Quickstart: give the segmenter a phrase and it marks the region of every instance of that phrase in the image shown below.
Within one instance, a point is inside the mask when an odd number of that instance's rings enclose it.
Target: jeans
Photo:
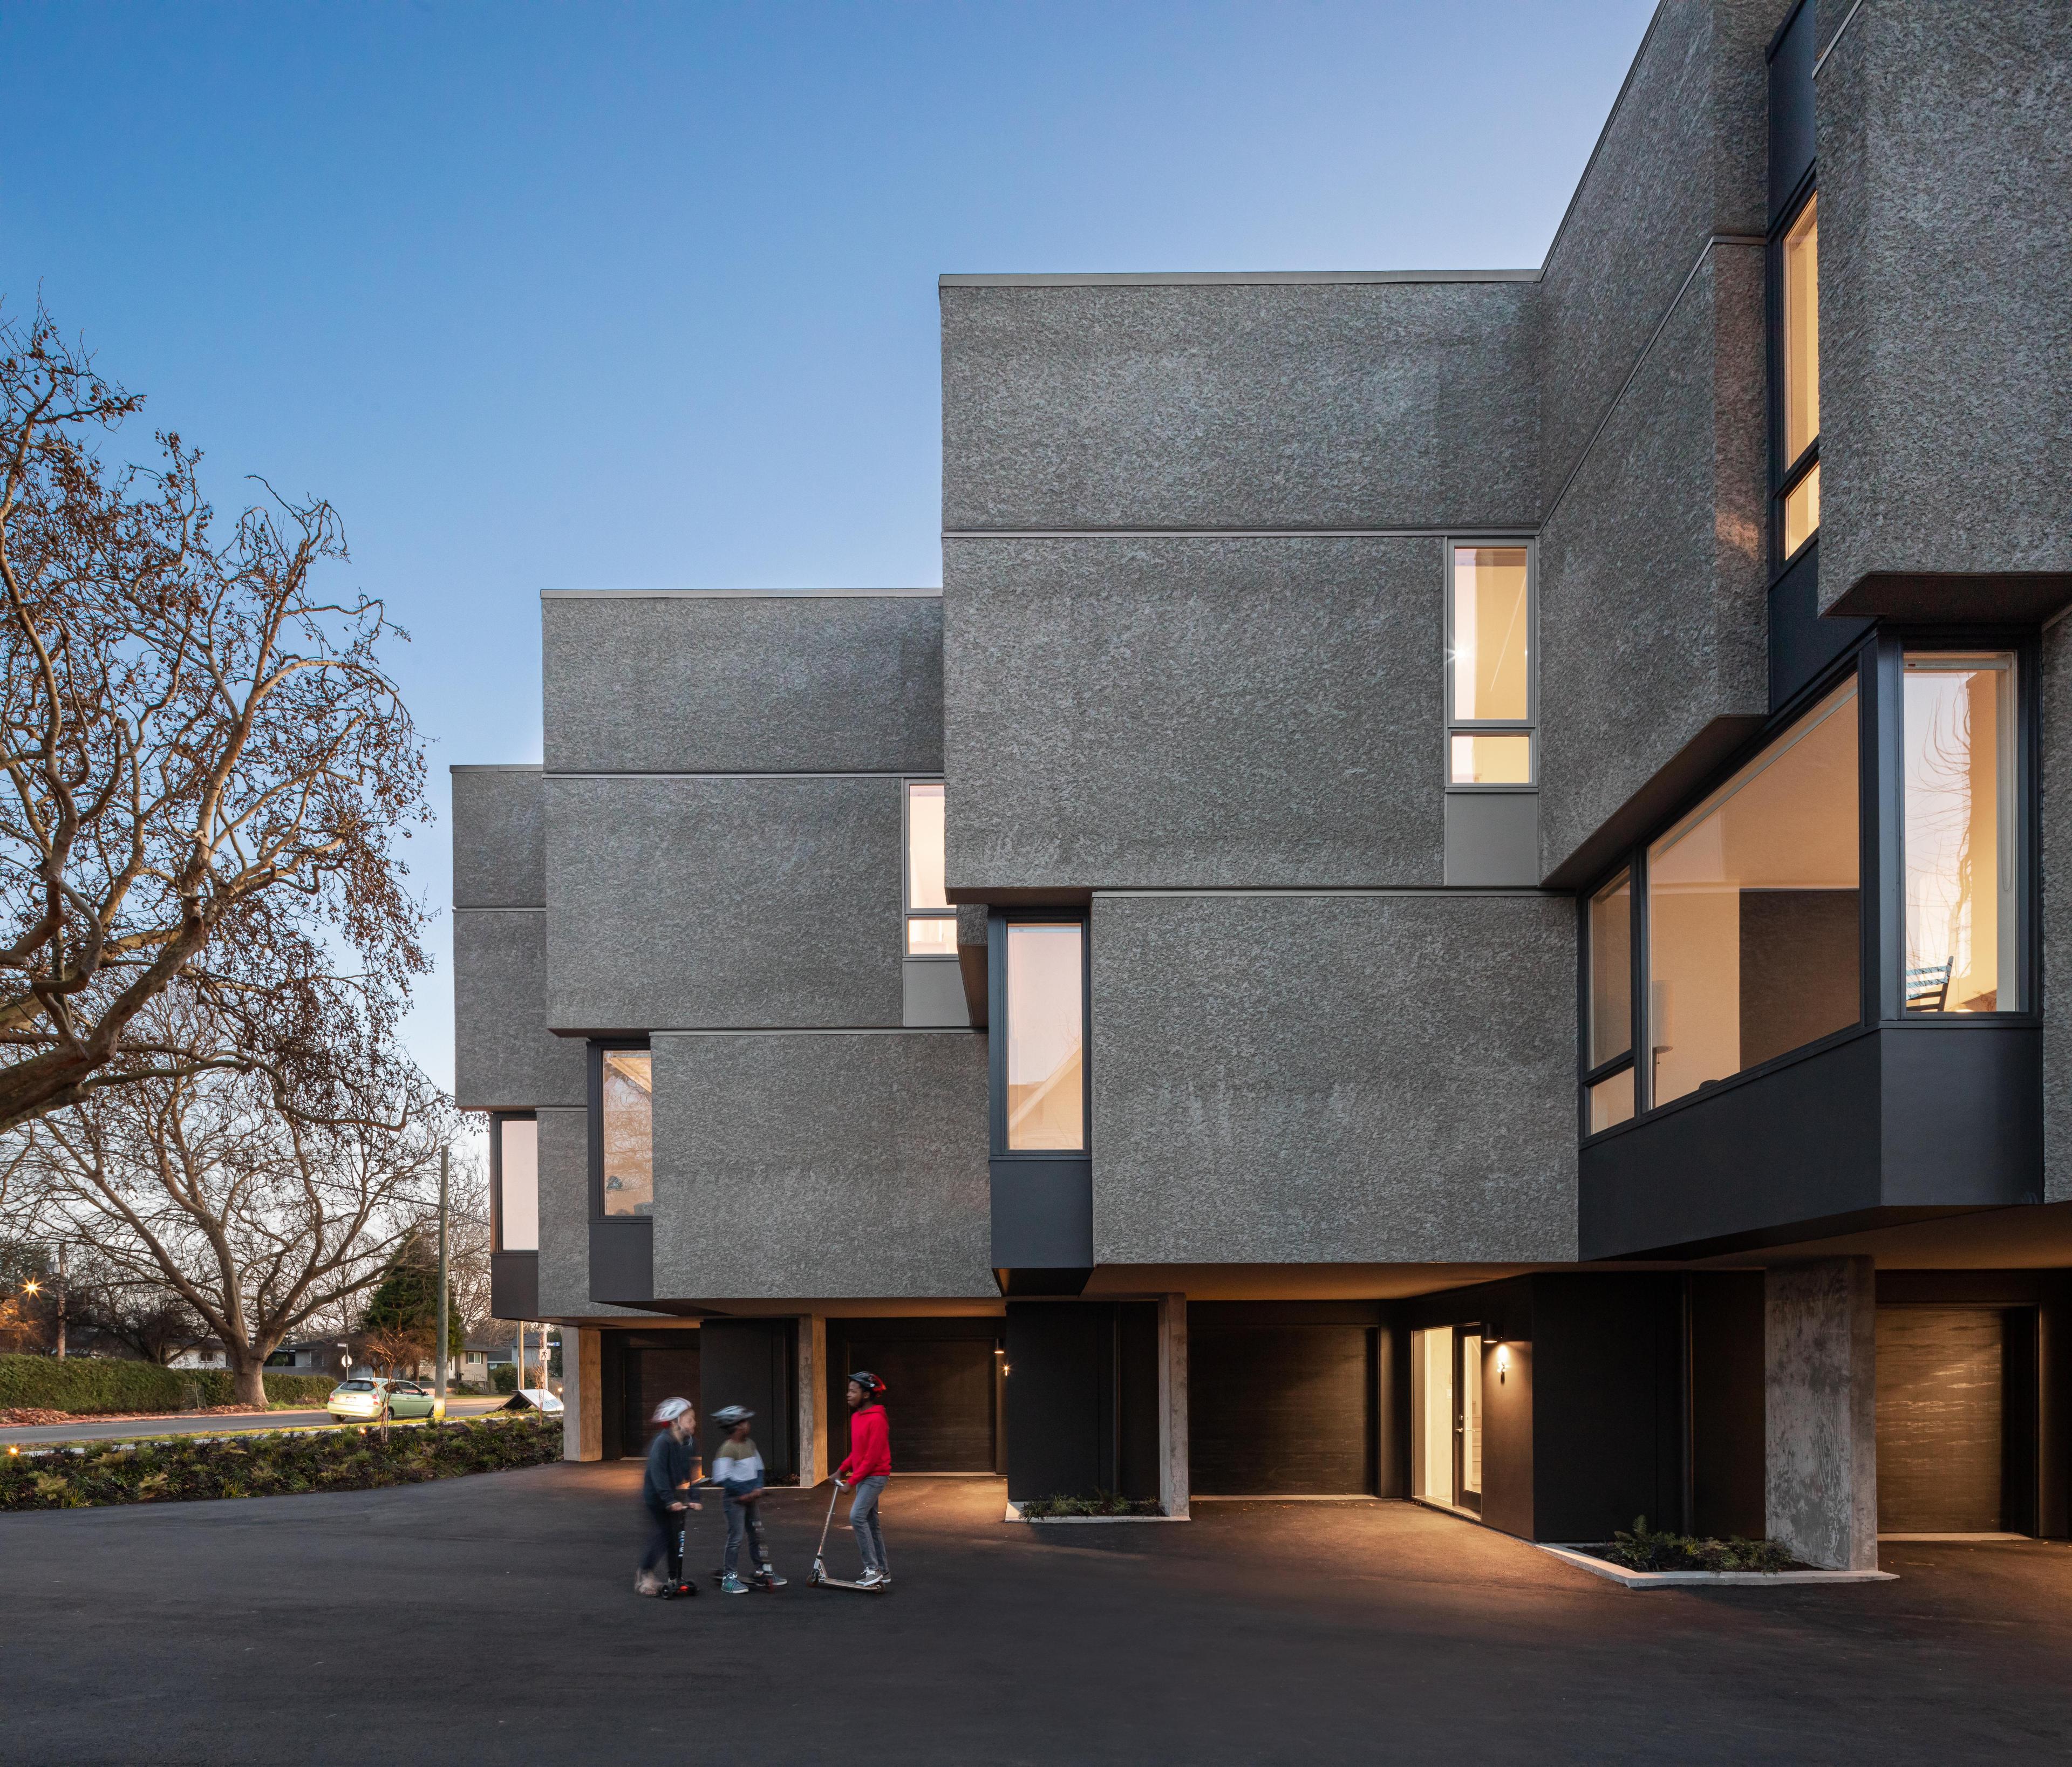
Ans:
[[[672,1582],[682,1580],[682,1538],[686,1512],[673,1510],[651,1502],[647,1506],[652,1526],[647,1548],[639,1567],[643,1572],[652,1571],[659,1564],[666,1564],[668,1576]]]
[[[735,1572],[744,1535],[748,1539],[753,1564],[760,1570],[770,1569],[758,1504],[740,1502],[730,1493],[723,1496],[723,1508],[727,1532],[723,1568],[729,1574]]]
[[[849,1517],[865,1568],[887,1574],[889,1568],[878,1510],[879,1498],[888,1481],[888,1475],[871,1475],[856,1481]]]

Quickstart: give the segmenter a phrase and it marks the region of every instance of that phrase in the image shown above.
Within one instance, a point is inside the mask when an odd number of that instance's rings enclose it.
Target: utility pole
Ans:
[[[449,1193],[449,1149],[441,1149],[438,1234],[437,1324],[437,1345],[435,1364],[435,1417],[444,1420],[448,1387],[448,1294],[449,1276],[448,1210]]]
[[[58,1251],[58,1288],[56,1331],[56,1359],[62,1361],[67,1358],[68,1246],[61,1241]]]

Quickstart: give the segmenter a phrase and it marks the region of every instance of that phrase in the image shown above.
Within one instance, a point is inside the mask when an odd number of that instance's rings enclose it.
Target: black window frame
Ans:
[[[911,806],[913,785],[944,785],[947,801],[946,782],[940,775],[914,774],[901,776],[899,782],[901,834],[900,856],[902,911],[900,955],[902,961],[938,963],[960,961],[955,947],[956,906],[953,903],[948,910],[916,909],[912,904]],[[910,926],[915,920],[947,921],[952,928],[952,948],[946,952],[915,952],[909,948]]]
[[[1766,245],[1767,368],[1769,417],[1767,450],[1770,485],[1768,549],[1772,582],[1818,547],[1819,523],[1795,549],[1786,551],[1784,514],[1787,498],[1819,464],[1821,436],[1819,429],[1797,458],[1786,458],[1784,243],[1817,193],[1817,166],[1810,166],[1781,211],[1781,217],[1770,229]]]
[[[609,1223],[652,1220],[652,1215],[607,1214],[602,1206],[603,1155],[602,1121],[602,1058],[608,1052],[639,1050],[652,1052],[652,1039],[647,1036],[588,1039],[586,1046],[587,1098],[588,1186],[591,1222]],[[652,1166],[652,1096],[651,1093],[651,1169]]]
[[[1579,1142],[1587,1144],[1622,1134],[1807,1059],[1840,1043],[1884,1029],[1927,1025],[1956,1030],[2042,1025],[2040,635],[2032,628],[1898,625],[1871,630],[1765,721],[1763,725],[1577,892],[1577,1116]],[[1654,1102],[1652,1063],[1638,1060],[1654,1035],[1649,1016],[1647,849],[1853,673],[1858,692],[1860,1015],[1856,1021],[1659,1106]],[[2022,1004],[2012,1010],[1972,1013],[1910,1013],[1905,1009],[1904,760],[1901,723],[1904,660],[1908,650],[2013,651],[2016,698],[2017,977]],[[1624,870],[1634,881],[1630,928],[1634,1045],[1628,1054],[1593,1066],[1589,1061],[1590,900]],[[1634,1068],[1634,1111],[1629,1120],[1592,1133],[1588,1116],[1590,1086],[1615,1075],[1630,1058]]]
[[[491,1112],[488,1165],[491,1246],[491,1253],[502,1254],[507,1250],[503,1242],[502,1151],[502,1128],[508,1122],[524,1120],[534,1122],[536,1133],[537,1114],[536,1110]],[[535,1247],[520,1250],[537,1252],[536,1234]]]
[[[1094,1130],[1092,1096],[1093,1058],[1091,1005],[1091,917],[1088,910],[1068,908],[994,908],[989,911],[989,995],[1000,1005],[992,1017],[994,1034],[989,1036],[990,1159],[996,1161],[1085,1161],[1092,1158]],[[1078,1149],[1009,1149],[1006,1144],[1007,1058],[1012,1005],[1008,988],[1007,933],[1011,925],[1070,924],[1081,929],[1082,1085],[1082,1144]]]
[[[1442,692],[1444,720],[1441,758],[1441,787],[1448,793],[1474,795],[1539,792],[1540,692],[1538,682],[1540,606],[1537,537],[1531,534],[1448,535],[1443,541]],[[1522,720],[1458,718],[1455,711],[1454,618],[1457,553],[1459,549],[1519,549],[1526,553],[1527,717]],[[1524,735],[1528,740],[1529,777],[1526,782],[1454,783],[1452,775],[1452,742],[1456,734]]]

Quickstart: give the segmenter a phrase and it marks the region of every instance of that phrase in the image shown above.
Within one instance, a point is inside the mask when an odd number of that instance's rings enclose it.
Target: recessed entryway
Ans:
[[[1881,1535],[1990,1535],[2027,1533],[2034,1527],[2037,1313],[2029,1308],[1885,1306],[1877,1316],[1877,1433],[1878,1526]]]

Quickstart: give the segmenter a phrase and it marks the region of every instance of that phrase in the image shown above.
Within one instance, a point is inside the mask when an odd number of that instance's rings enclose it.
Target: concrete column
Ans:
[[[1189,1431],[1186,1302],[1185,1295],[1166,1295],[1158,1300],[1160,1492],[1161,1506],[1168,1516],[1186,1518],[1190,1514]]]
[[[828,1472],[826,1426],[827,1370],[826,1319],[817,1315],[799,1316],[797,1327],[799,1363],[797,1434],[800,1486],[811,1488],[824,1480]]]
[[[562,1327],[563,1354],[564,1458],[569,1461],[594,1461],[602,1460],[602,1386],[601,1374],[601,1333],[598,1329]]]
[[[1765,1279],[1766,1527],[1769,1535],[1811,1565],[1832,1569],[1876,1569],[1877,1563],[1876,1439],[1875,1268],[1871,1258],[1855,1256],[1769,1268]]]

